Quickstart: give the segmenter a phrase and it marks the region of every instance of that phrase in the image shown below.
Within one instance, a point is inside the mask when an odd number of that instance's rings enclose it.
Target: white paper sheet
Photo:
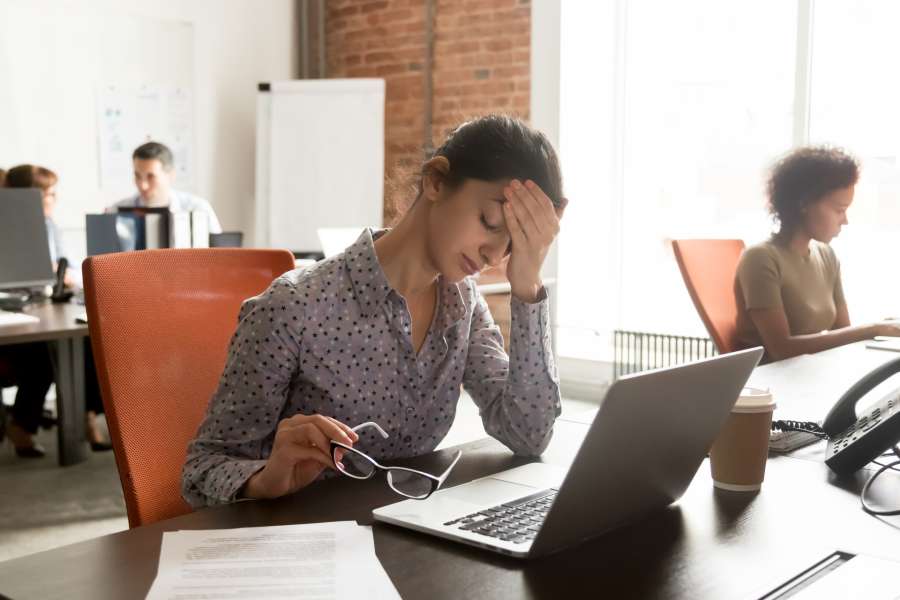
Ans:
[[[328,523],[216,530],[166,532],[163,536],[158,574],[148,595],[148,600],[226,599],[245,598],[314,598],[318,600],[349,598],[400,598],[375,554],[372,530],[350,521]]]

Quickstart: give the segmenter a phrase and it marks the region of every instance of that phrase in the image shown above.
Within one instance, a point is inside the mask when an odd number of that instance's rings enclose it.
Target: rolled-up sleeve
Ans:
[[[245,301],[240,311],[238,327],[231,340],[224,370],[195,438],[189,444],[182,474],[182,496],[193,507],[233,502],[248,479],[265,465],[272,439],[289,394],[290,382],[297,369],[302,321],[294,307],[299,301],[297,292],[289,281],[279,278],[261,295]]]
[[[551,347],[549,309],[549,300],[545,288],[541,300],[532,304],[511,298],[511,336],[509,357],[504,351],[502,337],[481,294],[475,291],[474,306],[463,384],[478,406],[486,432],[520,455],[537,456],[546,448],[552,435],[554,421],[560,413],[559,381]]]

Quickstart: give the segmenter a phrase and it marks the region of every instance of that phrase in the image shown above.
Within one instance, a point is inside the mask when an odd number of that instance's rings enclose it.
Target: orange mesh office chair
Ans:
[[[673,249],[683,278],[692,300],[704,324],[720,353],[732,352],[737,349],[736,333],[738,308],[734,293],[734,284],[737,267],[745,245],[742,240],[694,239],[690,240],[673,240]]]
[[[263,292],[276,277],[295,267],[292,254],[281,250],[218,249],[169,249],[109,254],[87,258],[83,267],[85,294],[91,340],[103,399],[131,528],[190,512],[180,493],[180,479],[188,442],[193,438],[224,367],[229,340],[235,330],[241,301]]]

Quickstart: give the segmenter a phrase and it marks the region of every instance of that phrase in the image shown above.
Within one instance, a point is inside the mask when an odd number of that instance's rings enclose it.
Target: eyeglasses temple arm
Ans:
[[[350,429],[355,432],[367,427],[371,427],[375,428],[382,438],[388,438],[389,434],[382,428],[376,423],[372,421],[367,421]]]
[[[453,461],[452,462],[439,478],[439,482],[438,487],[442,485],[452,470],[460,459],[462,455],[462,451],[458,451]]]

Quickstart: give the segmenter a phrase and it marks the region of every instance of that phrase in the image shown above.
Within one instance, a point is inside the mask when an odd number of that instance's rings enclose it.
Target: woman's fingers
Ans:
[[[327,418],[337,425],[350,437],[353,442],[358,441],[359,435],[348,425],[332,417],[325,417]]]
[[[351,435],[340,426],[337,421],[323,415],[311,415],[311,422],[317,427],[330,439],[343,442],[351,446],[354,440]]]
[[[306,415],[298,414],[281,422],[287,427],[294,428],[306,424],[311,424],[318,428],[328,439],[332,439],[350,445],[359,438],[354,432],[345,430],[338,421],[322,415]]]
[[[334,467],[331,457],[331,439],[352,447],[353,441],[345,430],[336,422],[329,418],[319,415],[296,415],[279,423],[279,437],[285,442],[278,445],[291,461],[302,460],[316,459],[325,466],[330,468]],[[297,452],[296,448],[310,448],[319,453],[309,456]]]
[[[525,232],[526,237],[531,238],[543,234],[540,213],[529,190],[522,185],[518,180],[512,180],[509,185],[510,195],[513,202],[513,207]]]
[[[287,433],[291,442],[296,444],[305,445],[310,447],[317,448],[327,453],[330,453],[330,439],[313,423],[305,423],[297,427],[290,429]]]
[[[288,444],[284,450],[293,465],[297,465],[303,462],[310,461],[315,462],[323,468],[335,468],[330,455],[323,452],[317,448],[295,444]]]
[[[558,224],[559,219],[552,201],[540,187],[533,180],[527,180],[524,185],[526,190],[530,193],[533,210],[539,214],[541,222],[551,226],[551,232]]]
[[[305,415],[299,414],[283,420],[279,423],[276,439],[277,452],[287,464],[298,466],[304,462],[313,461],[323,468],[336,468],[331,449],[331,440],[337,441],[351,447],[360,438],[350,427],[336,419],[322,415]],[[333,453],[339,463],[348,451],[337,447]]]
[[[278,456],[281,464],[295,466],[304,461],[313,461],[324,467],[332,468],[330,442],[312,423],[303,423],[293,427],[287,427],[279,431],[276,438],[272,456]]]
[[[526,243],[525,235],[520,222],[514,210],[513,210],[511,201],[507,201],[502,204],[502,208],[508,232],[509,230],[513,250],[520,248]]]

